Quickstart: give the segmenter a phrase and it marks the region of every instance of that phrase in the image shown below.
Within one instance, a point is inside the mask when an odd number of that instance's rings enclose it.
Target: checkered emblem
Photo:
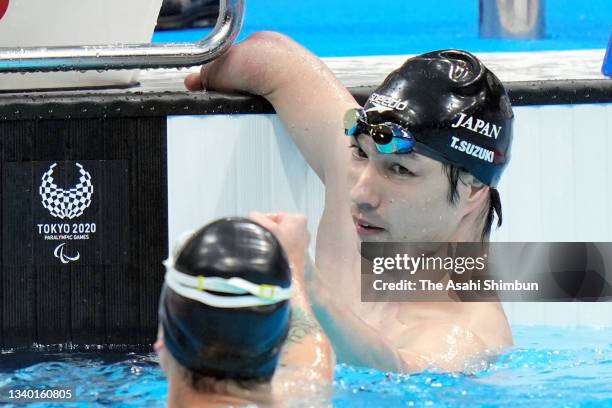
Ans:
[[[93,192],[93,186],[91,182],[91,175],[85,170],[81,164],[76,163],[80,174],[79,180],[75,187],[67,190],[58,187],[55,183],[52,175],[57,163],[54,163],[43,175],[39,191],[42,201],[42,205],[49,211],[52,216],[62,219],[73,219],[83,214],[84,210],[90,206]]]

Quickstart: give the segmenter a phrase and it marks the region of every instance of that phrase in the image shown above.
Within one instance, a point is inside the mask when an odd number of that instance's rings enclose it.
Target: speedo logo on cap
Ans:
[[[454,136],[452,136],[450,147],[471,156],[478,158],[478,159],[492,163],[494,159],[494,152],[466,141],[458,138]]]
[[[488,137],[497,139],[501,133],[502,127],[482,120],[477,118],[474,118],[463,113],[460,113],[460,117],[458,118],[457,122],[451,125],[453,128],[462,127],[470,130],[477,133],[484,135]]]
[[[374,93],[369,97],[367,102],[373,105],[378,106],[386,107],[400,111],[405,110],[408,104],[407,101],[403,101],[389,96]]]

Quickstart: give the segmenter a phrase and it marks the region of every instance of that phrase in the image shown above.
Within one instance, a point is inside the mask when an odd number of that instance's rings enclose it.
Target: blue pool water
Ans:
[[[569,328],[538,326],[517,326],[513,328],[516,345],[487,368],[482,368],[471,375],[445,374],[426,372],[409,375],[402,375],[338,364],[332,403],[335,407],[538,407],[612,407],[612,328],[579,327]],[[56,387],[75,386],[78,401],[67,406],[86,406],[163,407],[168,387],[153,355],[112,355],[57,354],[50,356],[34,356],[39,362],[23,363],[32,357],[11,353],[0,356],[0,397],[5,398],[9,389],[37,386]],[[295,401],[289,406],[309,406],[311,401]],[[60,405],[38,403],[31,407],[48,407]],[[21,368],[9,368],[14,361],[20,361]]]
[[[540,40],[503,40],[481,39],[478,35],[478,0],[410,0],[375,2],[364,0],[314,0],[304,1],[248,0],[244,24],[239,40],[259,30],[274,30],[287,34],[321,57],[340,56],[412,54],[445,48],[460,48],[475,52],[563,50],[606,48],[612,28],[612,0],[546,0],[546,17],[547,37]],[[196,29],[182,31],[156,32],[153,42],[193,42],[205,37],[207,30]]]

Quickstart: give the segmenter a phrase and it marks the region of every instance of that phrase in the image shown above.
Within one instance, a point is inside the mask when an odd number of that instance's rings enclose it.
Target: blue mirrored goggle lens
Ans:
[[[367,118],[364,111],[359,109],[349,109],[345,114],[344,118],[344,122],[345,134],[349,136],[353,136],[358,133],[362,126],[367,125]]]
[[[413,136],[406,130],[402,127],[394,123],[390,122],[372,125],[367,122],[367,115],[363,109],[350,109],[345,113],[344,120],[345,134],[349,136],[354,136],[361,133],[366,133],[370,135],[375,143],[379,152],[384,153],[407,153],[412,151],[415,142]]]
[[[415,143],[413,138],[408,139],[403,137],[393,137],[389,143],[383,144],[376,144],[376,147],[379,152],[384,154],[399,153],[408,153],[412,151]]]

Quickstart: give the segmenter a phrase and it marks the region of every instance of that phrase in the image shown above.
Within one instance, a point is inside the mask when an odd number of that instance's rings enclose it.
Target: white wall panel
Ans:
[[[307,165],[275,115],[235,115],[229,116],[212,115],[208,116],[179,116],[170,118],[168,122],[168,171],[169,235],[171,245],[184,231],[196,228],[219,217],[239,215],[246,216],[251,211],[275,212],[280,211],[297,211],[306,213],[309,217],[309,226],[313,236],[312,242],[314,247],[314,237],[323,206],[323,187],[316,175]]]
[[[567,105],[536,107],[519,107],[514,109],[516,116],[512,160],[499,186],[504,212],[504,225],[492,235],[494,241],[612,241],[612,165],[610,161],[612,157],[612,105]]]
[[[299,211],[307,214],[313,243],[324,200],[324,188],[314,172],[307,165],[276,115],[213,115],[209,116],[181,116],[168,118],[169,234],[171,243],[185,230],[192,229],[221,216],[246,215],[251,209],[268,212],[283,211]],[[493,236],[494,241],[612,241],[612,105],[555,106],[515,108],[515,132],[511,163],[499,187],[503,205],[504,224]],[[612,325],[612,303],[589,304],[583,303],[505,303],[505,307],[512,324],[589,324]]]

